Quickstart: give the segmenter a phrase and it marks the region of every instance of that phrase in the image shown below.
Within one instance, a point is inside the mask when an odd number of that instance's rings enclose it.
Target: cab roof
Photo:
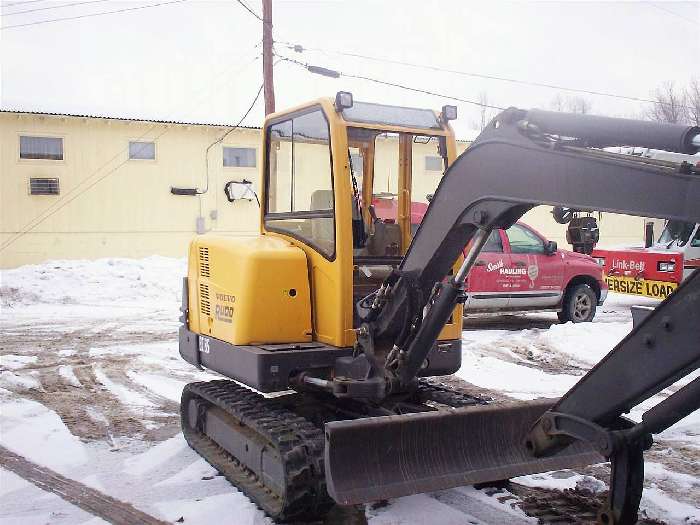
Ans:
[[[437,115],[433,110],[380,104],[355,101],[352,107],[342,109],[341,116],[346,122],[353,123],[383,125],[412,128],[431,130],[441,130],[442,128]]]

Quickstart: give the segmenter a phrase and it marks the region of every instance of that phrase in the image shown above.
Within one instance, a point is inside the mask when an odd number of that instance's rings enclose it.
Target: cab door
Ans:
[[[504,248],[504,238],[502,230],[493,230],[468,275],[467,280],[467,289],[469,297],[465,307],[468,312],[475,312],[489,310],[496,310],[507,307],[510,290],[510,279],[503,274],[502,270],[510,266],[510,259]],[[465,250],[469,249],[469,244]]]
[[[348,166],[347,145],[343,128],[339,129],[334,109],[330,104],[321,101],[289,113],[269,116],[265,125],[265,183],[261,200],[263,205],[263,234],[281,237],[305,251],[309,272],[312,306],[312,340],[336,346],[352,345],[353,332],[344,328],[351,325],[352,311],[344,306],[349,303],[351,295],[352,239],[351,203],[352,197]],[[281,266],[278,271],[284,272],[285,268]]]
[[[511,264],[508,273],[512,279],[512,290],[508,305],[509,309],[549,308],[557,305],[561,299],[563,291],[564,266],[561,254],[558,250],[551,254],[546,253],[545,246],[547,241],[540,235],[532,229],[520,223],[516,223],[505,232]]]

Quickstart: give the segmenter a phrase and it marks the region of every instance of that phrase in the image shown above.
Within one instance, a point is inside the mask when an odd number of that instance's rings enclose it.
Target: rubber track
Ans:
[[[167,525],[168,522],[162,521],[138,510],[129,504],[111,497],[74,480],[67,478],[56,472],[43,466],[34,463],[1,446],[0,447],[0,466],[13,472],[43,490],[57,495],[66,501],[78,507],[115,525]]]
[[[309,519],[324,515],[334,503],[326,493],[323,461],[324,443],[323,431],[304,418],[285,408],[275,399],[269,399],[227,380],[188,384],[183,391],[181,407],[183,433],[189,445],[264,511],[276,520]],[[186,413],[191,397],[198,397],[218,407],[265,439],[279,454],[285,466],[286,478],[286,494],[276,494],[271,487],[265,486],[255,473],[239,462],[211,439],[189,427]]]

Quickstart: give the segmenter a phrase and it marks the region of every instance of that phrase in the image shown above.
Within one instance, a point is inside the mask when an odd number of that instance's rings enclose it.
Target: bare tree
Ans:
[[[586,114],[591,111],[592,103],[588,100],[582,97],[572,97],[568,99],[567,104],[569,111],[573,113]]]
[[[692,78],[684,94],[683,100],[685,108],[686,118],[686,122],[692,125],[700,126],[700,80],[697,78]]]
[[[557,93],[550,103],[550,106],[553,111],[563,112],[565,109],[565,102],[564,98],[561,93]]]
[[[686,111],[684,103],[685,94],[677,92],[673,81],[667,81],[653,92],[652,96],[655,101],[646,116],[651,120],[669,123],[681,123],[686,121]]]
[[[574,113],[585,114],[589,113],[591,111],[592,103],[588,100],[582,97],[564,97],[561,93],[557,93],[557,95],[551,100],[550,105],[551,109],[555,111],[562,112],[566,111]]]
[[[486,126],[489,120],[487,113],[488,97],[487,92],[481,91],[479,94],[479,103],[481,104],[480,111],[480,130],[484,131],[483,130]]]

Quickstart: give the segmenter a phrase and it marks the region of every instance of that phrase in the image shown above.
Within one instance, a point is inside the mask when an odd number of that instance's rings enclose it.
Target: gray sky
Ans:
[[[645,98],[661,83],[670,79],[683,87],[692,76],[700,77],[700,2],[633,2],[369,1],[307,1],[279,0],[274,2],[275,39],[326,50],[298,54],[277,43],[277,52],[310,63],[473,100],[485,91],[490,103],[500,106],[550,107],[556,90],[417,69],[336,55],[336,50],[478,73]],[[123,13],[0,30],[0,104],[2,108],[225,123],[236,123],[253,98],[262,79],[260,54],[261,24],[235,1],[189,1]],[[282,62],[274,69],[278,109],[342,90],[352,91],[357,100],[437,108],[451,101],[348,78],[330,79],[312,75],[292,64]],[[81,0],[2,1],[2,27],[157,3],[166,0],[106,1],[61,8],[54,7]],[[594,113],[622,116],[640,115],[644,104],[586,94]],[[479,120],[478,108],[459,103],[460,118],[455,126],[458,136],[467,136]],[[245,123],[259,126],[264,112],[261,99]],[[260,0],[246,0],[253,10],[261,12]],[[47,7],[53,8],[22,14],[11,13]]]

